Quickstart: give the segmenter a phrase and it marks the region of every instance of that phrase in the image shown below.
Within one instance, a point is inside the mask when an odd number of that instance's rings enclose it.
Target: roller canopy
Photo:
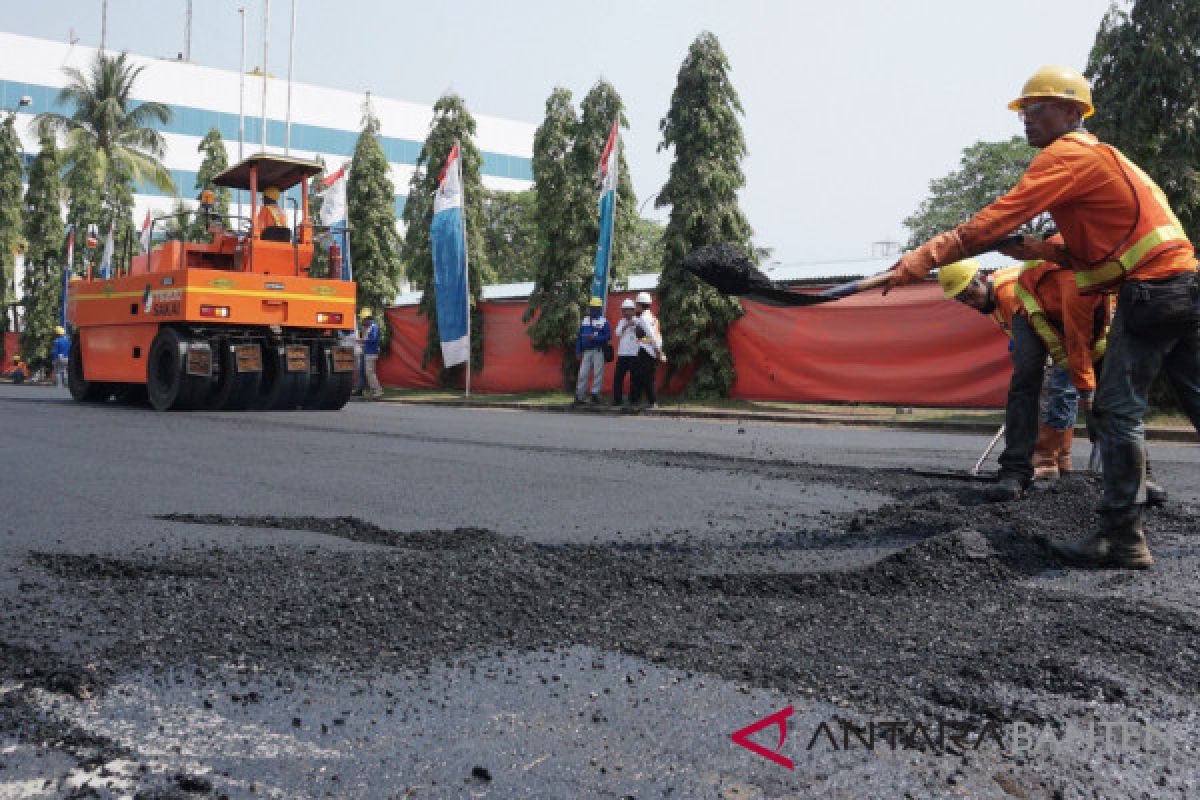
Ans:
[[[249,191],[251,169],[256,167],[258,173],[257,184],[259,191],[269,186],[274,186],[283,191],[299,183],[305,178],[321,173],[323,168],[319,163],[282,156],[267,154],[257,154],[249,157],[216,176],[213,181],[214,185]]]

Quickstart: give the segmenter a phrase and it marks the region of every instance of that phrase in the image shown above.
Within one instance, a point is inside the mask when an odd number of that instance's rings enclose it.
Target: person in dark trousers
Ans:
[[[70,347],[70,340],[62,326],[55,326],[56,337],[53,343],[51,354],[51,359],[53,367],[54,382],[56,387],[67,387],[67,371]]]
[[[604,316],[603,300],[597,296],[590,299],[588,312],[581,321],[576,337],[575,352],[580,361],[574,405],[582,405],[585,401],[585,395],[590,396],[590,402],[597,405],[600,401],[600,392],[602,388],[605,365],[605,350],[612,337],[612,330]]]
[[[631,394],[631,404],[640,409],[657,409],[657,400],[655,383],[657,364],[662,358],[662,341],[658,322],[651,310],[652,299],[648,292],[640,292],[636,298],[635,330],[639,346],[636,364],[634,385]]]
[[[630,408],[633,400],[633,390],[636,383],[637,357],[640,347],[638,341],[635,323],[636,306],[632,299],[625,299],[621,306],[622,318],[617,325],[615,335],[618,342],[613,384],[613,405]],[[626,376],[629,376],[629,393],[625,393]]]

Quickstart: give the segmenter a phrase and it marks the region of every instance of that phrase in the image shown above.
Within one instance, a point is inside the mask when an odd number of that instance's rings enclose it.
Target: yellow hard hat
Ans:
[[[1072,100],[1083,106],[1083,116],[1088,117],[1094,114],[1090,85],[1081,73],[1069,67],[1051,65],[1042,67],[1031,77],[1025,83],[1020,96],[1007,105],[1010,110],[1019,111],[1026,102],[1040,98],[1050,98]]]
[[[940,267],[938,274],[938,280],[947,298],[953,299],[965,290],[980,269],[980,265],[977,260],[970,258]]]
[[[362,319],[373,316],[371,309],[363,308],[359,314],[359,318]]]
[[[62,336],[66,334],[65,329],[61,326],[56,326],[54,329],[55,335]]]
[[[589,308],[603,308],[603,299],[596,297],[592,297],[589,302]]]
[[[270,186],[265,188],[262,193],[264,197],[273,201],[278,201],[280,194],[280,190],[276,187]]]

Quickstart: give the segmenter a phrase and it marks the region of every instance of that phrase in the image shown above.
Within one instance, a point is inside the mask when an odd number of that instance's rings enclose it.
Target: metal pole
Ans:
[[[245,134],[244,127],[244,95],[246,63],[246,30],[245,7],[240,7],[238,11],[241,24],[241,49],[239,79],[239,115],[238,138],[238,163],[241,163],[244,157],[243,151]],[[238,216],[241,217],[243,213],[243,192],[239,189],[237,194],[238,200]]]
[[[104,51],[106,47],[107,19],[107,10],[108,4],[107,0],[102,0],[102,25],[100,46],[100,50]]]
[[[285,133],[285,154],[290,154],[291,105],[292,93],[292,80],[294,61],[294,50],[296,23],[296,11],[297,5],[296,0],[292,0],[291,7],[291,22],[289,48],[288,75]]]
[[[268,66],[268,43],[269,21],[269,8],[270,0],[263,0],[263,54],[262,77],[261,110],[261,122],[260,145],[263,152],[265,152],[267,133],[267,122]]]
[[[192,15],[193,5],[192,0],[187,0],[186,13],[184,52],[184,60],[190,62],[191,35],[192,27]]]
[[[974,476],[978,475],[981,468],[984,463],[996,446],[999,440],[1005,433],[1006,429],[1006,425],[1002,424],[974,466],[970,471],[970,475]]]

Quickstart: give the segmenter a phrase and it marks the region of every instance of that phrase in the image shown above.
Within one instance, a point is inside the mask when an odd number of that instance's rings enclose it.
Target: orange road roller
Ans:
[[[212,243],[185,241],[182,233],[131,259],[127,271],[114,277],[92,276],[71,281],[68,292],[68,317],[73,327],[68,373],[70,392],[78,402],[147,401],[156,409],[291,409],[338,410],[346,404],[353,390],[357,361],[354,345],[356,289],[354,281],[309,277],[316,237],[329,231],[309,221],[308,182],[323,169],[317,163],[260,153],[230,168],[213,179],[216,185],[249,192],[250,217],[218,215],[212,209],[210,191],[202,195],[200,209],[153,219],[147,240],[153,241],[153,227],[163,221],[196,215]],[[267,199],[299,184],[301,201],[290,226],[287,212]],[[175,219],[176,231],[187,229],[186,219]]]

